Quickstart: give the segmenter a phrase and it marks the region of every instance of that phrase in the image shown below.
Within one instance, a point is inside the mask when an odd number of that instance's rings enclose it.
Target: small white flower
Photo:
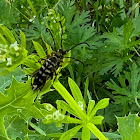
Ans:
[[[53,107],[51,104],[47,104],[46,107],[46,108],[48,111],[52,111]]]
[[[16,40],[14,43],[10,45],[10,49],[14,48],[14,49],[16,52],[19,48]]]
[[[33,18],[36,18],[36,15],[34,15]]]
[[[4,49],[5,52],[7,52],[7,49]]]
[[[48,120],[52,119],[53,118],[52,114],[47,114],[45,118]]]
[[[58,115],[58,120],[60,121],[64,119],[65,115],[61,114]]]
[[[79,100],[78,105],[81,109],[82,111],[83,109],[83,103],[84,102],[80,101]]]
[[[14,46],[15,51],[16,51],[20,48],[18,46]]]
[[[29,22],[32,22],[33,20],[34,19],[29,19]]]
[[[20,7],[23,8],[23,6]]]
[[[10,45],[10,49],[12,49],[12,48],[16,51],[20,50],[19,49],[17,42],[16,40],[14,43]]]
[[[62,114],[58,111],[60,110],[56,110],[53,114],[53,119],[56,120],[60,121],[64,119],[65,115]]]
[[[56,120],[58,119],[58,114],[56,110],[53,114],[53,119]]]
[[[12,65],[12,59],[11,58],[7,58],[7,62],[8,61],[6,65],[8,65],[6,66]]]
[[[10,48],[14,48],[13,47],[18,45],[16,40],[14,43],[10,45]]]

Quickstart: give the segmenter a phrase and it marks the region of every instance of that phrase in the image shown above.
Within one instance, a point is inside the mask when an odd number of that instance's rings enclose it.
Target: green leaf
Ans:
[[[12,2],[12,3],[4,0],[1,0],[0,3],[0,14],[1,12],[0,19],[0,23],[8,27],[9,28],[17,28],[13,26],[16,25],[16,26],[19,25],[20,19],[20,15],[21,15],[17,9],[17,1],[15,2],[16,1]],[[22,3],[24,2],[20,1],[20,5],[22,5]],[[20,9],[21,11],[21,8]]]
[[[3,26],[0,26],[1,27],[4,34],[6,38],[10,44],[14,44],[15,40],[16,41],[13,35],[9,29]]]
[[[45,29],[45,25],[40,23],[39,19],[37,18],[35,18],[33,23],[30,25],[28,31],[26,28],[25,33],[27,40],[28,41],[29,41],[37,39],[41,37],[42,33]]]
[[[134,29],[133,34],[132,36],[135,36],[133,37],[138,36],[140,35],[140,28],[137,27],[139,27],[140,19],[140,14],[138,17],[134,18],[133,22],[132,20]],[[137,6],[138,6],[138,5],[137,4]]]
[[[21,47],[26,49],[26,38],[25,34],[21,31],[20,30],[21,43],[20,45]]]
[[[64,133],[63,134],[60,138],[60,140],[70,140],[75,134],[76,136],[76,134],[80,129],[81,127],[82,129],[82,125],[79,125],[69,130]]]
[[[62,127],[56,127],[56,124],[54,123],[48,124],[44,124],[40,121],[38,125],[39,128],[43,130],[46,134],[46,136],[41,135],[43,136],[39,136],[40,140],[50,140],[51,139],[49,135],[53,134],[54,133],[60,134],[58,133],[61,131]],[[56,137],[54,135],[51,137]],[[31,136],[30,136],[31,138],[33,137]]]
[[[58,110],[64,109],[62,110],[64,111],[65,110],[71,114],[78,117],[76,113],[66,102],[59,100],[56,101],[56,102]]]
[[[5,93],[5,88],[10,85],[10,84],[12,81],[12,76],[14,76],[17,81],[21,81],[23,77],[24,78],[25,77],[25,73],[22,71],[20,67],[16,68],[13,72],[11,72],[4,76],[0,76],[0,80],[1,78],[0,83],[1,87],[0,85],[0,91],[3,93]]]
[[[92,119],[92,117],[96,114],[97,110],[102,109],[107,107],[109,103],[109,98],[105,98],[101,100],[97,103],[97,104],[93,109],[90,115],[90,119]]]
[[[88,24],[89,20],[89,11],[84,11],[80,12],[76,10],[76,6],[74,5],[75,1],[71,1],[69,0],[67,1],[63,1],[59,2],[58,6],[56,7],[56,11],[64,16],[66,23],[65,21],[66,29],[67,29],[66,32],[67,37],[65,42],[64,46],[66,46],[66,48],[70,48],[75,45],[82,42],[88,42],[90,44],[95,44],[93,40],[88,40],[91,38],[92,38],[95,33],[96,32],[94,28],[93,28]],[[77,55],[79,52],[75,51],[77,52],[72,52],[74,53],[73,56],[77,56]],[[83,50],[79,48],[80,53],[83,53]],[[81,55],[80,57],[83,55],[81,54],[79,55]],[[88,56],[88,53],[87,54]],[[86,57],[86,54],[85,55]]]
[[[70,1],[65,2],[67,1],[61,1],[57,7],[56,6],[56,10],[57,12],[62,14],[65,18],[66,22],[66,27],[68,25],[69,27],[72,21],[73,15],[75,13],[76,7],[74,5],[74,1],[72,1],[68,0]]]
[[[84,94],[84,100],[86,103],[87,99],[88,95],[87,95],[89,83],[89,78],[87,78],[85,83]]]
[[[51,48],[51,46],[46,43],[47,53],[47,54],[51,56],[52,51],[53,52]]]
[[[138,114],[129,114],[128,116],[122,117],[117,117],[118,125],[118,130],[119,132],[122,136],[123,140],[129,140],[127,139],[132,140],[138,140],[140,137],[140,125],[139,127],[140,123],[140,116],[139,118]]]
[[[75,112],[77,113],[78,117],[82,119],[83,120],[87,119],[86,118],[85,114],[78,105],[70,94],[61,83],[57,81],[57,83],[56,81],[53,85],[54,87],[59,93],[66,101]]]
[[[9,139],[16,140],[17,138],[24,139],[25,136],[28,132],[28,128],[26,122],[23,118],[18,116],[19,115],[11,116],[6,115],[6,118],[5,116],[4,121],[5,129],[7,133]]]
[[[60,130],[61,132],[62,127],[56,127],[56,124],[55,123],[47,124],[43,124],[41,120],[40,120],[38,124],[38,128],[39,128],[45,132],[46,136],[42,135],[40,135],[34,136],[35,139],[44,140],[51,140],[50,136],[51,137],[53,137],[54,139],[55,135],[55,134],[59,134]],[[30,136],[29,134],[29,138],[32,139],[33,137],[32,133]],[[38,134],[37,132],[36,134]]]
[[[82,140],[90,140],[90,132],[87,127],[83,127],[82,130]]]
[[[126,63],[130,63],[134,60],[135,61],[134,57],[133,57],[138,48],[139,42],[140,42],[139,39],[140,32],[137,24],[136,21],[138,22],[140,19],[140,15],[139,17],[132,19],[134,20],[129,20],[127,23],[119,28],[113,28],[113,32],[107,32],[105,33],[100,37],[105,39],[104,43],[105,43],[103,48],[102,46],[102,52],[104,56],[102,59],[102,67],[100,70],[99,68],[100,74],[103,74],[110,70],[116,76],[123,70]]]
[[[37,42],[33,41],[34,46],[40,58],[46,58],[46,54],[42,46]]]
[[[133,26],[131,19],[130,22],[129,20],[127,24],[123,26],[123,37],[124,35],[123,45],[125,46],[129,43],[129,39],[130,39],[133,33],[133,29],[134,31]],[[129,29],[129,30],[128,31],[128,29]]]
[[[104,118],[103,116],[94,116],[91,120],[90,118],[90,122],[96,125],[102,124],[102,122]]]
[[[31,8],[35,16],[36,15],[37,15],[36,9],[34,8],[33,3],[29,0],[27,0],[27,2]]]
[[[135,98],[140,98],[139,84],[140,82],[140,68],[134,63],[133,62],[132,66],[129,67],[130,71],[131,72],[124,72],[124,75],[120,75],[118,79],[120,84],[121,85],[116,84],[112,79],[111,82],[107,82],[106,84],[108,87],[109,88],[114,90],[113,93],[114,95],[115,93],[115,98],[116,104],[123,104],[123,105],[127,102],[129,102],[129,104],[133,104],[131,103],[135,102]],[[129,83],[129,85],[127,85],[125,81],[127,80]]]
[[[29,67],[33,69],[34,69],[34,71],[38,69],[40,69],[41,65],[42,64],[37,63],[32,59],[26,58],[23,63],[25,65],[28,67]],[[31,57],[31,56],[30,55],[30,57]]]
[[[68,67],[67,67],[70,73],[71,78],[74,80],[74,74],[73,69],[71,64],[69,64]]]
[[[1,44],[7,45],[8,43],[4,37],[0,34],[0,40]]]
[[[38,118],[42,117],[42,115],[38,109],[33,104],[34,98],[35,100],[36,95],[32,93],[30,82],[31,84],[31,80],[28,80],[27,83],[18,83],[14,78],[12,82],[12,83],[9,89],[6,90],[7,97],[6,95],[0,94],[0,113],[1,111],[0,120],[0,140],[3,137],[8,138],[8,136],[7,136],[4,124],[4,118],[6,115],[10,115],[13,116],[18,115],[23,118],[23,119],[27,121],[29,118],[35,116],[33,117]]]
[[[80,101],[84,103],[83,97],[81,92],[79,88],[75,82],[70,78],[68,80],[70,88],[74,98],[77,103]]]
[[[91,123],[87,123],[87,128],[100,140],[107,140],[107,138],[99,131],[95,125]]]
[[[95,103],[95,101],[94,100],[90,100],[88,104],[87,113],[89,115],[90,115],[94,107]]]
[[[102,75],[108,71],[111,70],[111,73],[112,71],[114,75],[117,76],[118,75],[121,70],[122,72],[124,60],[124,57],[121,57],[111,56],[109,53],[108,58],[104,59],[106,60],[104,61],[102,66],[104,67],[100,70],[100,74]]]
[[[64,15],[66,22],[66,26],[68,30],[71,30],[76,27],[83,24],[87,23],[89,21],[88,16],[89,12],[87,11],[85,12],[84,10],[81,15],[80,15],[78,11],[76,11],[76,8],[74,4],[74,1],[70,1],[70,0],[68,1],[61,1],[58,6],[58,9],[55,11],[57,11],[63,15]],[[73,19],[74,15],[75,17],[73,21]]]
[[[39,133],[44,136],[46,136],[46,133],[41,129],[34,124],[30,122],[29,121],[29,125]]]
[[[69,123],[81,124],[84,122],[78,119],[67,116],[66,115],[63,121],[62,119],[62,123],[64,123],[71,124]]]

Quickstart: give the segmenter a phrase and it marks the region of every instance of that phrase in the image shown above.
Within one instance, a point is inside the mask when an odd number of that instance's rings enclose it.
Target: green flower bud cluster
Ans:
[[[48,120],[61,121],[65,118],[65,115],[61,114],[59,110],[57,110],[50,104],[46,104],[45,107],[50,113],[46,115],[45,119],[46,118]]]
[[[52,119],[56,121],[62,121],[65,117],[66,116],[62,114],[58,111],[60,110],[56,110],[55,112],[51,114],[47,114],[45,118],[48,120],[51,120]]]

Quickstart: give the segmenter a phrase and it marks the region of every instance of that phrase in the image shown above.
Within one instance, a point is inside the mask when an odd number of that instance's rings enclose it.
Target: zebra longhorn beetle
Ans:
[[[46,82],[49,78],[53,79],[54,73],[56,77],[57,76],[57,72],[56,74],[57,69],[61,66],[60,63],[64,61],[63,60],[64,58],[68,58],[68,57],[64,57],[67,53],[76,47],[82,44],[85,44],[89,46],[90,47],[88,43],[84,42],[78,44],[67,50],[63,50],[62,45],[62,38],[63,32],[62,23],[59,21],[61,28],[61,49],[60,49],[57,51],[52,53],[52,56],[50,56],[46,59],[42,59],[44,60],[44,62],[41,67],[41,68],[34,72],[32,76],[33,78],[34,76],[34,80],[32,84],[32,79],[31,82],[32,90],[34,91],[38,89],[40,89],[41,90],[44,86]],[[55,47],[55,41],[53,36],[52,33],[49,28],[46,28],[46,32],[48,30],[53,40],[54,44]],[[82,62],[79,60],[75,59],[76,60]],[[72,57],[69,57],[70,58]],[[73,59],[75,58],[72,58]],[[55,82],[55,79],[54,80]]]

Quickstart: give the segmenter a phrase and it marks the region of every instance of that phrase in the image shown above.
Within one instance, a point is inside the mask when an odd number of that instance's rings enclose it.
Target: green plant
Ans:
[[[124,72],[124,75],[120,75],[118,79],[118,82],[120,83],[116,84],[112,79],[111,82],[107,82],[106,85],[111,89],[115,91],[111,92],[114,94],[115,98],[114,97],[115,103],[116,104],[122,104],[124,108],[124,114],[128,114],[128,106],[133,104],[134,102],[140,109],[140,106],[138,102],[139,96],[140,96],[139,89],[140,75],[139,77],[140,70],[135,63],[130,68],[130,72]],[[117,85],[120,84],[120,86]],[[126,82],[127,80],[127,84]]]
[[[45,116],[45,119],[43,119],[43,123],[52,123],[54,122],[60,125],[62,123],[78,123],[79,125],[66,132],[62,135],[60,139],[64,139],[73,137],[79,129],[83,127],[82,131],[84,131],[82,135],[83,139],[90,139],[90,130],[97,137],[100,139],[106,139],[102,134],[95,126],[94,124],[101,124],[103,117],[101,116],[95,116],[97,110],[105,108],[108,104],[109,99],[105,99],[101,100],[94,108],[95,102],[96,101],[91,100],[88,105],[88,108],[85,104],[83,98],[79,89],[77,85],[70,78],[69,80],[69,84],[71,88],[74,98],[73,100],[73,98],[68,92],[59,82],[54,82],[54,86],[60,93],[66,101],[67,102],[61,101],[57,101],[57,107],[59,111],[58,111],[50,105],[44,103],[45,108],[41,107],[42,105],[37,104],[33,105],[33,102],[35,98],[36,94],[33,94],[30,84],[30,80],[29,79],[27,83],[18,83],[14,78],[10,87],[6,92],[7,96],[0,94],[1,104],[1,128],[0,126],[1,132],[1,138],[6,137],[4,138],[12,137],[12,136],[9,132],[9,127],[7,126],[10,122],[12,123],[9,117],[9,115],[14,117],[12,119],[16,120],[20,122],[28,122],[31,117],[40,118],[44,118]],[[25,124],[21,126],[21,130],[16,130],[17,132],[22,131],[23,128],[26,127],[26,132],[24,129],[24,137],[28,132],[28,130],[26,125]],[[36,130],[40,132],[40,134],[47,135],[40,129],[35,127],[33,124],[29,123],[33,128],[38,129]],[[64,115],[66,111],[79,118],[79,119]],[[86,132],[88,132],[88,135],[85,135]],[[87,108],[87,115],[85,110]],[[14,128],[14,125],[10,127]],[[48,136],[52,136],[52,133],[51,135]],[[5,127],[6,124],[6,129]]]
[[[140,53],[139,49],[140,43],[140,30],[139,25],[140,21],[139,0],[120,0],[122,1],[115,0],[111,1],[105,0],[98,0],[94,1],[88,0],[57,0],[53,1],[49,0],[23,0],[19,1],[13,0],[1,0],[0,5],[0,93],[0,140],[13,140],[38,139],[42,140],[61,139],[103,139],[116,140],[139,139],[139,112],[140,104],[139,93],[140,85],[139,81],[140,65]],[[61,28],[59,22],[62,21],[63,31],[63,50],[67,50],[79,43],[84,42],[88,43],[90,47],[82,44],[75,48],[70,52],[65,55],[72,58],[63,58],[62,67],[56,70],[57,77],[54,82],[55,76],[47,80],[42,90],[36,90],[34,93],[31,89],[31,80],[32,74],[42,66],[43,62],[39,63],[41,58],[46,59],[54,52],[61,48]],[[46,31],[46,27],[50,29],[54,38],[51,37],[50,33]],[[84,65],[73,59],[73,57],[83,62]],[[38,96],[36,101],[33,100]],[[54,39],[56,43],[54,44]]]
[[[45,117],[47,118],[42,121],[45,123],[55,122],[58,123],[69,123],[80,124],[65,132],[60,138],[61,139],[68,139],[72,138],[82,127],[82,139],[90,139],[90,131],[98,138],[103,140],[106,139],[101,133],[94,125],[101,124],[103,117],[101,116],[95,116],[97,110],[105,108],[108,104],[109,103],[109,99],[105,99],[101,100],[94,108],[95,102],[94,100],[90,100],[87,108],[79,88],[78,87],[73,80],[69,79],[69,85],[73,95],[73,98],[70,94],[61,84],[60,82],[55,82],[53,86],[61,95],[66,101],[66,102],[57,100],[59,101],[55,102],[57,103],[57,108],[59,113],[58,113],[54,110],[53,114],[51,113]],[[75,116],[75,118],[68,116],[64,115],[66,111],[67,112],[68,112],[74,116]],[[76,119],[77,116],[80,119]],[[54,134],[51,135],[54,136]],[[49,116],[51,116],[52,114],[52,117]],[[55,112],[55,116],[54,114]]]
[[[21,30],[20,35],[20,42],[17,42],[11,31],[7,28],[1,25],[0,28],[0,43],[1,41],[0,46],[0,64],[1,70],[2,68],[1,74],[6,74],[13,70],[18,66],[23,63],[23,60],[27,57],[26,42],[26,38],[23,32]]]

